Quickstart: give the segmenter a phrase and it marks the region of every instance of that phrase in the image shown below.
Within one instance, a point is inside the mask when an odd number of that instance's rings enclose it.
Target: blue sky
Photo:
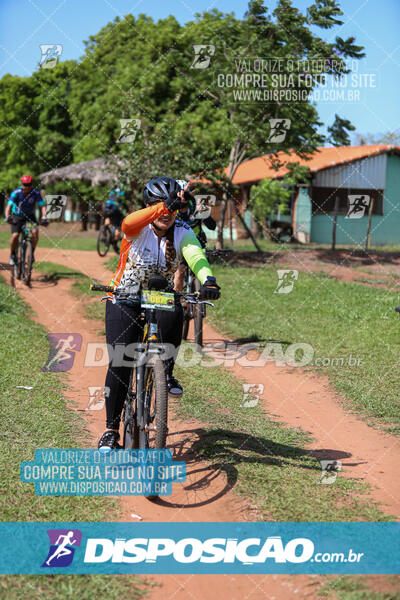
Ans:
[[[216,8],[222,12],[233,12],[241,18],[247,7],[247,2],[236,0],[172,0],[167,2],[158,0],[15,0],[0,0],[0,78],[6,73],[24,76],[30,75],[37,67],[40,57],[39,44],[63,44],[62,59],[77,59],[83,55],[84,49],[83,41],[118,15],[147,13],[156,20],[172,14],[182,23],[193,20],[195,13]],[[346,96],[344,100],[318,101],[318,108],[322,123],[329,124],[333,121],[335,112],[346,118],[350,119],[359,133],[379,133],[399,130],[400,112],[400,0],[340,0],[339,4],[344,12],[344,25],[327,32],[317,31],[329,41],[338,35],[344,38],[355,35],[357,43],[365,47],[367,57],[358,63],[358,73],[368,75],[358,77],[346,87]],[[313,0],[293,0],[293,4],[303,11]],[[359,92],[359,100],[351,101],[347,92],[351,87]],[[275,6],[276,1],[264,0],[270,10]],[[361,88],[361,81],[367,85]]]

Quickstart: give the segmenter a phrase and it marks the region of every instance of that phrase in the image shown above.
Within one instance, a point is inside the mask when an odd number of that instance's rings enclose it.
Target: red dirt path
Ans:
[[[382,508],[400,518],[400,481],[396,475],[400,457],[400,439],[370,428],[355,416],[344,411],[337,396],[328,386],[327,379],[298,370],[294,372],[268,363],[266,367],[246,369],[237,365],[231,371],[251,383],[264,383],[265,392],[263,401],[267,410],[289,425],[296,426],[310,432],[315,439],[310,448],[318,457],[328,455],[342,459],[344,470],[341,475],[359,477],[374,486],[370,496],[383,504]],[[174,485],[173,495],[158,503],[152,503],[142,497],[122,498],[120,521],[135,521],[131,514],[139,515],[146,521],[236,521],[251,520],[245,501],[239,501],[227,484],[225,475],[220,472],[215,473],[206,463],[198,461],[191,449],[203,424],[196,421],[181,422],[175,417],[172,405],[168,443],[178,458],[186,461],[188,473],[187,482]],[[303,576],[187,576],[163,575],[148,577],[150,581],[160,584],[151,590],[147,596],[150,600],[219,599],[227,597],[236,600],[264,598],[317,598],[314,584],[319,578]],[[35,318],[51,332],[80,332],[85,349],[87,342],[104,342],[103,337],[95,335],[96,323],[82,317],[80,300],[68,294],[71,281],[61,280],[56,284],[44,282],[35,271],[31,289],[18,284],[18,291],[32,307],[36,314]],[[104,411],[86,411],[89,385],[104,385],[105,367],[84,367],[84,351],[77,355],[68,379],[71,387],[66,394],[72,406],[86,418],[93,447],[104,428]],[[110,275],[102,260],[94,253],[82,251],[68,251],[38,248],[37,259],[66,265],[105,283]],[[208,339],[221,339],[220,335],[207,325],[204,336]],[[7,262],[8,251],[0,250],[0,260]],[[348,454],[348,459],[339,458]]]

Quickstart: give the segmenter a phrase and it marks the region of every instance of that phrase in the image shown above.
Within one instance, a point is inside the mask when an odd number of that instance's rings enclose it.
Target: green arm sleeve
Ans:
[[[180,250],[182,254],[189,266],[189,267],[199,281],[200,281],[202,285],[208,276],[213,276],[213,274],[204,252],[199,242],[192,230],[186,232],[182,239]]]

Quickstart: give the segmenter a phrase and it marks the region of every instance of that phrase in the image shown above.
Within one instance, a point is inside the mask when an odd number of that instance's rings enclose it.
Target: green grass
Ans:
[[[332,600],[399,600],[400,593],[387,591],[383,592],[378,592],[368,589],[366,583],[368,576],[361,577],[341,576],[336,576],[323,585],[318,589],[318,593],[321,599]],[[387,583],[389,578],[385,577],[384,584]],[[398,588],[398,581],[395,579],[394,583]]]
[[[372,285],[379,285],[381,284],[388,285],[391,283],[390,280],[386,279],[372,278],[364,278],[362,277],[355,280],[356,282],[369,284]]]
[[[105,265],[109,270],[113,272],[117,269],[119,258],[118,256],[114,255],[110,257],[105,264]]]
[[[2,334],[0,338],[0,385],[2,392],[0,415],[2,426],[0,437],[0,512],[2,521],[86,521],[90,522],[107,521],[117,517],[117,501],[111,498],[91,497],[55,497],[35,496],[33,485],[20,482],[20,462],[33,460],[35,450],[39,448],[76,448],[93,446],[93,441],[88,442],[88,432],[83,418],[76,412],[67,407],[63,392],[65,388],[65,380],[61,374],[40,372],[48,356],[48,345],[45,329],[28,317],[32,313],[17,293],[0,280],[0,316],[2,323]],[[35,598],[67,599],[101,597],[107,589],[107,599],[120,597],[122,592],[129,592],[131,597],[138,599],[137,580],[125,578],[111,579],[98,576],[45,576],[1,576],[0,581],[0,596],[9,599],[25,597]],[[17,385],[33,386],[33,390],[16,389]]]
[[[96,250],[97,237],[63,237],[63,235],[51,235],[52,224],[44,233],[43,228],[39,229],[39,240],[38,247],[47,248],[53,248],[75,250],[97,251]],[[8,230],[6,231],[0,231],[0,248],[4,248],[9,247],[10,234]]]
[[[222,470],[226,475],[229,485],[250,504],[257,507],[257,514],[251,513],[251,519],[265,521],[381,521],[390,520],[389,516],[384,516],[370,500],[362,497],[368,486],[357,481],[339,476],[333,485],[319,485],[321,467],[318,460],[310,456],[305,448],[310,439],[304,431],[287,427],[272,421],[261,407],[245,408],[241,406],[243,393],[241,382],[229,372],[220,367],[191,366],[190,369],[177,366],[175,371],[185,390],[185,394],[178,404],[179,415],[182,419],[195,418],[208,425],[198,432],[200,439],[193,451],[211,462],[215,471]]]
[[[138,600],[147,594],[143,587],[143,583],[139,586],[138,579],[132,576],[110,575],[58,575],[38,575],[24,576],[20,575],[6,576],[0,576],[0,597],[6,600],[19,600],[27,598],[31,600],[82,600],[92,600],[97,598],[111,600],[121,600],[122,597],[131,600]]]
[[[397,367],[400,357],[400,323],[394,308],[399,302],[397,292],[379,288],[371,288],[361,284],[341,282],[318,274],[308,274],[301,272],[292,292],[287,294],[274,293],[278,281],[276,269],[265,265],[258,269],[214,266],[214,271],[222,288],[222,297],[208,313],[211,321],[219,330],[235,338],[254,336],[262,340],[284,340],[283,351],[289,343],[308,343],[315,349],[314,358],[327,359],[345,358],[346,364],[350,357],[361,360],[359,366],[331,366],[315,368],[327,375],[337,391],[348,401],[347,406],[374,418],[377,425],[390,424],[390,432],[400,434],[400,401],[398,391],[400,387],[400,373]]]

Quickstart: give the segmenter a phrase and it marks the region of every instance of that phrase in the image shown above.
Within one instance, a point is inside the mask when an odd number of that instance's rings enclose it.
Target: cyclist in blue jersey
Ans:
[[[36,203],[40,207],[42,216],[42,225],[48,225],[45,203],[38,190],[32,188],[34,178],[30,175],[25,175],[21,177],[22,185],[13,191],[10,196],[6,207],[5,214],[6,221],[11,224],[10,254],[10,264],[13,265],[16,261],[16,254],[18,243],[18,238],[26,224],[26,222],[37,223],[35,212]],[[32,239],[33,259],[34,261],[34,250],[38,241],[38,230],[37,228],[32,231]]]
[[[115,228],[113,244],[114,245],[120,240],[121,236],[121,224],[124,216],[121,210],[122,206],[121,201],[124,197],[124,193],[119,188],[115,188],[110,191],[107,202],[106,200],[103,210],[105,220],[104,221],[104,225],[113,225]]]

